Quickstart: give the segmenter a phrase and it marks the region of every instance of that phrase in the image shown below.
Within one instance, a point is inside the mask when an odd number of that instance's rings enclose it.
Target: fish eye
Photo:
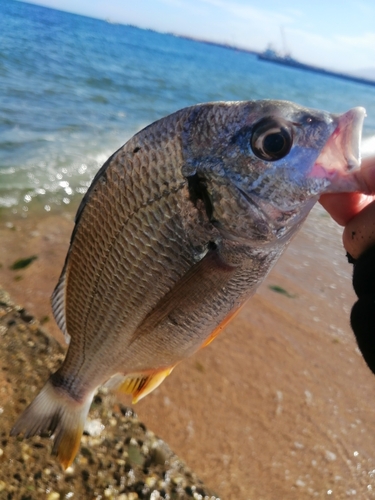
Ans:
[[[286,122],[270,118],[265,118],[257,123],[253,128],[251,139],[251,148],[255,155],[259,158],[266,161],[276,161],[286,156],[290,152],[293,141],[293,137],[291,127]]]

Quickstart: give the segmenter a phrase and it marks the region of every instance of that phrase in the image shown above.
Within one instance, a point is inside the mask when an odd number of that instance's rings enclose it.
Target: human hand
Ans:
[[[345,227],[343,234],[343,244],[348,253],[356,260],[365,250],[375,245],[375,155],[363,158],[361,169],[359,173],[364,184],[367,188],[369,194],[353,193],[344,193],[326,194],[321,196],[319,201],[332,217],[337,222]]]
[[[374,317],[375,299],[375,154],[363,160],[359,174],[369,194],[352,193],[336,194],[328,194],[321,197],[320,201],[323,206],[339,224],[345,226],[343,237],[343,244],[349,255],[354,259],[353,280],[353,286],[358,298],[352,309],[350,319],[352,328],[356,338],[358,346],[370,370],[375,374],[375,321]]]

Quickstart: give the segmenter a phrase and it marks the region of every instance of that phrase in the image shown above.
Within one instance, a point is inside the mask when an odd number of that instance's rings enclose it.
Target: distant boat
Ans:
[[[258,59],[264,61],[279,64],[290,67],[303,70],[317,73],[338,78],[368,85],[375,86],[375,80],[370,79],[348,74],[328,70],[311,65],[306,64],[302,63],[295,59],[289,54],[282,55],[275,50],[270,46],[266,50],[258,55]]]
[[[304,65],[293,58],[290,54],[282,55],[272,48],[268,47],[264,52],[258,55],[258,59],[267,61],[272,62],[279,63],[285,65],[295,66],[299,67],[300,65],[304,66]]]

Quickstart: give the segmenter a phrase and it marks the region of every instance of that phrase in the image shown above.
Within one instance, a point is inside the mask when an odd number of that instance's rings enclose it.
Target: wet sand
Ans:
[[[359,353],[349,326],[349,311],[355,299],[350,282],[351,266],[347,264],[340,240],[340,229],[319,210],[314,212],[258,292],[219,337],[208,347],[176,368],[171,376],[153,393],[134,407],[140,418],[151,430],[164,439],[201,479],[224,499],[253,500],[327,498],[375,498],[375,378],[369,371]],[[72,211],[60,214],[29,214],[25,220],[3,214],[0,219],[0,282],[16,302],[21,304],[44,323],[44,327],[61,342],[63,338],[52,319],[49,298],[57,281],[65,256],[73,223]],[[25,270],[12,271],[8,268],[15,260],[33,255],[39,257]],[[129,405],[129,399],[124,397],[122,401]]]

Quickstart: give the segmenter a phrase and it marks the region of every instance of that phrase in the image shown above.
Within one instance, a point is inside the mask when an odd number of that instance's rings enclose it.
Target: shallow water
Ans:
[[[375,135],[375,88],[260,61],[252,54],[131,27],[115,24],[10,0],[0,2],[0,205],[26,212],[32,199],[39,195],[48,211],[58,205],[69,204],[74,193],[82,194],[102,163],[134,133],[155,120],[186,106],[214,100],[287,99],[308,106],[342,113],[351,107],[360,105],[366,107],[368,115],[365,124],[365,135]]]

